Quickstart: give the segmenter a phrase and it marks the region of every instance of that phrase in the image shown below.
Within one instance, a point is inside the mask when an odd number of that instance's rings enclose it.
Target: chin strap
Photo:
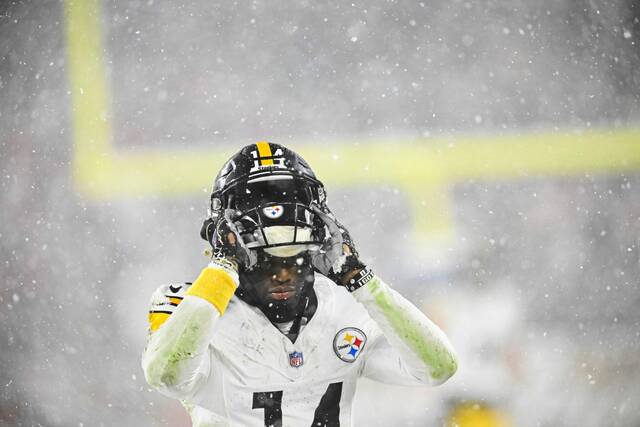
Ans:
[[[307,295],[302,299],[301,299],[300,303],[304,302],[299,309],[299,311],[295,318],[291,327],[286,335],[290,339],[292,343],[295,343],[300,331],[303,317],[306,317],[308,322],[315,312],[317,305],[317,298],[314,291],[312,286],[308,286]]]
[[[301,330],[303,318],[306,318],[308,322],[314,314],[317,308],[317,298],[313,289],[313,284],[306,283],[302,291],[303,295],[294,311],[294,315],[293,322],[289,330],[285,334],[293,344],[295,342]],[[267,318],[274,326],[280,323],[286,323],[292,319],[276,319],[274,313],[270,311],[261,304],[250,289],[239,287],[236,296],[248,304],[260,309]]]

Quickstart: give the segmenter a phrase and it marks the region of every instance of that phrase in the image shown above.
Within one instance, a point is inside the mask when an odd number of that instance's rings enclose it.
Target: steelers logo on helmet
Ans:
[[[283,215],[284,211],[284,207],[281,205],[271,205],[273,206],[268,206],[263,208],[263,212],[265,216],[271,219],[275,219],[279,218]]]

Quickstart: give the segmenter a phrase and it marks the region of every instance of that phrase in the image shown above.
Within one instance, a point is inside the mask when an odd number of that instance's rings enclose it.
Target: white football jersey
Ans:
[[[184,403],[192,418],[194,427],[233,425],[237,426],[350,426],[352,402],[358,378],[362,376],[394,384],[413,385],[425,385],[425,378],[418,378],[402,353],[402,348],[391,346],[378,324],[364,307],[344,288],[338,286],[323,276],[317,274],[314,287],[318,302],[315,313],[293,343],[257,309],[234,296],[231,300],[225,313],[216,322],[207,351],[196,370],[204,379]],[[169,316],[181,301],[188,284],[163,286],[153,295],[151,316]]]

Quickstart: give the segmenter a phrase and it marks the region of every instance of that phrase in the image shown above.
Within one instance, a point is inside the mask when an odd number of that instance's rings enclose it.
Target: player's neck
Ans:
[[[311,319],[315,313],[317,308],[317,298],[313,286],[306,292],[306,296],[302,298],[300,302],[301,304],[297,314],[294,319],[286,322],[273,322],[271,323],[293,343],[296,341],[302,330]]]

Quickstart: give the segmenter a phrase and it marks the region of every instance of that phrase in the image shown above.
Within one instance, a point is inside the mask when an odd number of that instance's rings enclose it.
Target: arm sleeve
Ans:
[[[402,385],[439,385],[452,376],[457,369],[457,361],[452,347],[444,333],[414,305],[376,276],[369,283],[353,292],[354,298],[362,304],[383,334],[373,341],[364,365],[362,375],[381,382]]]
[[[209,378],[211,358],[209,348],[215,329],[215,324],[223,313],[238,284],[238,278],[235,272],[210,266],[203,270],[199,277],[186,291],[178,303],[172,303],[179,297],[171,297],[163,300],[161,295],[154,294],[152,306],[170,307],[175,305],[175,310],[153,310],[150,314],[150,336],[142,358],[142,365],[147,382],[153,387],[167,396],[180,399],[190,399]],[[157,315],[163,316],[159,321]]]

